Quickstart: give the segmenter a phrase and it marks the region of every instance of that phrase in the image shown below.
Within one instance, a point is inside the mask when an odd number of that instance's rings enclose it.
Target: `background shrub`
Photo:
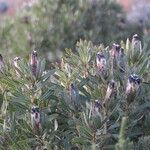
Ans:
[[[93,1],[89,0],[81,1],[83,0],[55,0],[57,1],[49,0],[40,0],[32,5],[32,3],[24,5],[23,8],[19,9],[15,17],[9,18],[4,18],[0,25],[1,29],[0,44],[1,53],[6,51],[11,55],[18,55],[27,56],[30,51],[34,49],[38,51],[48,60],[60,58],[65,48],[75,48],[74,46],[79,39],[91,40],[94,44],[98,44],[103,43],[104,45],[111,44],[114,42],[120,42],[121,39],[125,40],[134,33],[142,34],[140,27],[136,28],[135,24],[133,27],[126,21],[126,15],[119,4],[113,0],[97,0]]]

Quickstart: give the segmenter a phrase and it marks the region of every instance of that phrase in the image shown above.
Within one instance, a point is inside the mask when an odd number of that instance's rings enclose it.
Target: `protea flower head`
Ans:
[[[129,76],[126,88],[126,93],[127,99],[126,99],[128,103],[129,104],[134,101],[135,95],[136,95],[136,91],[137,91],[139,87],[141,82],[142,82],[142,79],[137,75],[134,74]]]
[[[119,55],[117,59],[118,62],[117,62],[119,66],[119,70],[122,72],[124,72],[125,68],[125,62],[124,58],[125,54],[124,53],[124,49],[122,48],[120,48]]]
[[[124,58],[125,54],[124,53],[124,49],[122,48],[121,47],[119,44],[114,43],[110,52],[110,53],[113,58],[113,68],[117,69],[115,68],[118,66],[121,72],[124,72],[125,66]]]
[[[38,64],[37,52],[36,51],[32,51],[31,56],[31,63],[30,61],[32,73],[35,77],[37,70],[37,62]]]
[[[136,91],[139,87],[140,84],[142,80],[141,79],[138,75],[134,74],[129,76],[126,88],[126,94],[132,93],[132,92]]]
[[[115,43],[113,45],[113,49],[115,49],[118,53],[120,50],[121,46],[119,44]]]
[[[96,100],[94,101],[93,110],[94,108],[93,113],[95,115],[99,115],[100,112],[102,108],[102,105],[99,100]]]
[[[101,111],[102,107],[101,102],[100,104],[99,100],[95,100],[94,103],[94,111],[99,113]]]
[[[140,41],[140,36],[139,38],[138,34],[134,34],[136,35],[133,35],[132,40],[135,41]]]
[[[140,51],[141,53],[142,48],[141,47],[141,43],[140,38],[136,33],[134,36],[133,34],[132,41],[132,48]]]
[[[121,47],[119,44],[115,43],[114,43],[111,50],[111,54],[113,57],[117,57],[119,55]]]
[[[98,70],[98,71],[102,72],[106,70],[106,59],[104,55],[102,53],[98,52],[96,55],[96,63]]]
[[[41,117],[40,113],[39,108],[38,106],[32,106],[31,111],[31,121],[33,129],[38,130],[41,128]]]
[[[0,71],[2,71],[4,67],[4,63],[2,55],[0,53]]]

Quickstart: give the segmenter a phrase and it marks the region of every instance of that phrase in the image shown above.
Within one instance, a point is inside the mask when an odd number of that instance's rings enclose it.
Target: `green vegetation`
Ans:
[[[17,58],[12,61],[8,58],[4,58],[0,57],[0,108],[0,149],[22,150],[35,149],[61,150],[86,149],[92,150],[107,149],[113,149],[120,150],[127,149],[145,150],[149,147],[150,123],[150,81],[149,66],[149,51],[142,46],[138,36],[134,35],[132,42],[128,41],[119,45],[115,44],[111,47],[105,47],[101,45],[96,46],[89,42],[81,40],[76,44],[76,53],[72,52],[75,50],[67,49],[61,61],[48,70],[45,70],[45,60],[39,57],[35,50],[31,54],[30,60]]]
[[[134,22],[134,25],[126,20],[126,15],[120,6],[113,0],[37,0],[35,4],[31,6],[27,5],[18,11],[17,15],[11,18],[1,18],[0,27],[0,129],[0,150],[86,150],[147,150],[150,146],[150,69],[150,54],[149,49],[150,45],[149,26],[145,25],[142,27]],[[143,36],[143,28],[145,36],[140,38],[135,34],[132,39],[126,39],[136,32]],[[17,55],[21,57],[12,58]],[[112,44],[116,42],[121,44]]]
[[[14,17],[4,18],[3,19],[0,24],[0,49],[4,54],[7,50],[7,56],[14,56],[18,55],[22,57],[24,56],[28,56],[31,50],[36,50],[49,61],[52,61],[52,59],[60,58],[65,48],[71,48],[76,52],[75,46],[76,42],[81,39],[83,40],[92,41],[95,45],[102,43],[107,46],[109,43],[110,45],[114,42],[120,42],[121,39],[124,40],[131,35],[136,33],[140,35],[142,34],[141,29],[135,25],[132,27],[126,20],[125,14],[122,9],[120,5],[113,0],[54,0],[40,0],[32,6],[27,5],[17,11],[19,12]]]

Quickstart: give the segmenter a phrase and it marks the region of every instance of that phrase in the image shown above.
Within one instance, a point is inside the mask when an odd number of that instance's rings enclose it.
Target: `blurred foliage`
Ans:
[[[14,150],[27,149],[64,150],[71,150],[75,149],[79,150],[84,149],[90,150],[109,149],[120,149],[128,145],[129,147],[134,146],[135,149],[143,149],[149,146],[150,124],[150,74],[149,70],[150,64],[150,55],[147,49],[144,48],[139,40],[130,42],[129,38],[126,43],[121,42],[121,46],[124,50],[124,53],[121,48],[121,56],[114,57],[114,45],[112,48],[106,47],[102,45],[96,46],[91,42],[80,40],[76,45],[76,53],[72,52],[75,50],[67,49],[60,63],[55,64],[55,67],[48,70],[45,67],[45,60],[38,58],[38,63],[36,63],[36,74],[33,75],[33,64],[36,59],[30,63],[28,59],[25,58],[20,60],[16,66],[9,58],[4,60],[4,66],[1,62],[0,85],[0,149],[16,149]],[[128,78],[131,74],[137,74],[142,78],[142,82],[139,87],[135,92],[134,98],[129,104],[127,101],[127,96],[125,92]],[[37,130],[32,125],[32,116],[31,109],[35,106],[39,107],[41,129]],[[98,52],[104,54],[106,61],[106,73],[100,73],[97,64],[97,56]],[[110,90],[109,86],[112,79],[115,84],[112,87],[114,93],[109,94]],[[35,58],[31,54],[31,59]]]
[[[144,27],[145,28],[150,28],[150,3],[146,0],[140,1],[136,0],[135,4],[134,5],[134,6],[130,12],[129,12],[127,17],[130,22],[134,24],[137,24]]]
[[[3,54],[6,50],[8,55],[16,55],[27,56],[30,50],[34,49],[38,51],[48,60],[56,59],[61,57],[63,52],[65,48],[72,48],[76,51],[74,46],[79,39],[91,40],[94,44],[98,44],[102,43],[105,45],[110,44],[114,42],[120,42],[120,39],[125,39],[133,33],[137,33],[142,34],[140,28],[136,28],[136,26],[129,26],[126,21],[126,17],[120,5],[114,0],[54,0],[36,0],[33,5],[31,1],[31,3],[26,3],[23,7],[19,9],[17,14],[13,17],[3,18],[0,24],[0,49]]]
[[[125,117],[123,117],[122,120],[120,132],[119,137],[119,141],[116,145],[116,150],[128,150],[126,149],[131,150],[133,150],[133,144],[131,143],[129,143],[129,139],[126,139],[125,136],[126,131],[125,130],[127,122],[127,118]]]

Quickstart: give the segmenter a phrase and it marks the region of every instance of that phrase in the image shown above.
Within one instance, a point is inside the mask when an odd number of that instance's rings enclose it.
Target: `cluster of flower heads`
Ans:
[[[120,71],[124,73],[125,69],[125,67],[123,59],[125,55],[124,53],[124,49],[118,44],[114,43],[111,50],[110,51],[110,57],[112,57],[113,61],[113,69],[116,69],[116,66],[119,66]],[[128,79],[125,92],[127,98],[126,98],[128,103],[130,103],[133,101],[133,97],[131,95],[135,94],[135,93],[138,89],[142,80],[139,76],[135,74],[131,74]],[[105,56],[102,52],[98,52],[96,55],[96,64],[98,73],[102,75],[106,75],[107,73],[107,61]],[[109,82],[107,87],[106,94],[104,100],[104,104],[108,104],[110,99],[115,96],[115,84],[114,80],[113,80]],[[140,53],[142,49],[141,46],[141,42],[139,36],[136,34],[134,34],[132,40],[132,49],[137,49],[141,50],[139,51]],[[102,108],[101,107],[103,106],[97,105],[98,101],[97,99],[94,103],[94,109],[101,110],[96,107]]]
[[[41,128],[41,117],[40,117],[41,115],[40,114],[39,107],[34,104],[34,103],[33,101],[33,106],[31,108],[31,123],[33,127],[33,129],[38,130]],[[37,68],[38,62],[37,52],[36,51],[32,51],[30,58],[30,64],[32,75],[36,76],[37,72]],[[21,60],[21,58],[20,57],[16,57],[13,59],[13,63],[15,70],[17,78],[18,77],[20,77],[20,71],[19,73],[20,68],[19,64]],[[2,55],[0,53],[0,71],[3,72],[5,65]]]
[[[42,125],[41,127],[41,115],[39,109],[39,107],[34,105],[33,105],[31,109],[31,118],[32,128],[33,126],[34,130],[38,130],[41,129]],[[37,53],[34,49],[34,51],[32,51],[30,58],[30,62],[31,70],[33,75],[36,76],[37,72],[38,58]]]
[[[30,58],[30,62],[31,70],[33,75],[36,76],[37,72],[37,68],[38,62],[37,52],[35,50],[33,51],[32,52]],[[20,69],[19,64],[19,63],[21,60],[21,58],[19,57],[15,57],[13,60],[14,67],[16,68],[16,75],[19,76],[20,76],[17,70]]]
[[[111,101],[111,99],[115,97],[117,93],[116,90],[116,84],[114,80],[112,80],[108,82],[106,93],[103,102],[99,100],[95,100],[93,103],[93,114],[98,114],[102,108],[103,107],[108,107]],[[123,58],[125,57],[124,50],[119,44],[114,43],[110,51],[110,57],[112,58],[113,62],[112,67],[113,65],[113,69],[116,69],[117,66],[121,67],[119,68],[120,72],[124,73],[125,71],[125,67]],[[140,77],[139,76],[135,74],[131,74],[128,78],[127,85],[126,83],[126,88],[125,92],[127,101],[130,105],[131,101],[132,103],[134,98],[132,97],[138,89],[142,81]],[[96,55],[96,68],[99,75],[106,76],[107,74],[107,60],[104,54],[105,53],[99,52]],[[70,98],[72,102],[72,104],[75,104],[77,102],[77,98],[79,95],[78,89],[77,89],[76,85],[75,85],[71,83],[70,86],[69,90],[70,92]],[[134,34],[132,40],[132,48],[134,49],[138,47],[140,47],[141,43],[139,36],[136,34]],[[141,48],[140,49],[141,51]]]
[[[41,129],[42,128],[41,123],[41,117],[40,113],[39,108],[38,106],[32,106],[31,111],[31,122],[32,126],[35,131]]]
[[[112,80],[108,83],[103,105],[99,100],[95,100],[93,104],[93,114],[98,114],[100,111],[102,107],[107,107],[109,104],[112,97],[115,97],[116,93],[116,84],[114,80]],[[138,75],[132,74],[131,74],[128,79],[126,87],[126,91],[125,93],[127,97],[127,102],[131,102],[133,100],[129,100],[130,96],[131,95],[137,91],[139,87],[142,80],[141,79]],[[119,44],[113,44],[110,54],[113,59],[113,68],[115,69],[117,63],[119,62],[122,68],[123,69],[119,71],[125,70],[124,69],[120,59],[124,57],[124,51]],[[96,55],[96,65],[98,72],[102,75],[106,75],[107,69],[107,61],[105,56],[102,52],[98,52]],[[36,130],[41,128],[41,117],[39,109],[40,108],[33,103],[33,105],[31,109],[31,120],[33,128],[36,129]],[[71,83],[69,89],[70,100],[72,104],[80,104],[78,103],[79,97],[79,92],[77,87],[75,84]],[[31,71],[33,76],[36,76],[37,72],[38,63],[38,59],[37,52],[33,50],[30,56],[30,63]],[[20,73],[18,72],[19,68],[20,70],[19,63],[21,60],[21,58],[19,57],[15,57],[13,60],[13,64],[15,68],[16,75],[19,77],[20,77]],[[139,44],[140,40],[139,41],[139,37],[137,34],[133,36],[132,43],[133,46]],[[0,71],[2,71],[5,66],[3,58],[1,54],[0,55]]]
[[[121,47],[119,44],[114,43],[111,50],[110,51],[110,55],[113,59],[113,68],[116,68],[117,65],[120,66],[120,69],[123,73],[124,69],[124,64],[123,60],[124,56],[124,49],[122,48]],[[98,52],[96,55],[96,64],[98,73],[102,75],[106,75],[107,73],[107,64],[108,66],[107,61],[105,56],[102,52]]]

